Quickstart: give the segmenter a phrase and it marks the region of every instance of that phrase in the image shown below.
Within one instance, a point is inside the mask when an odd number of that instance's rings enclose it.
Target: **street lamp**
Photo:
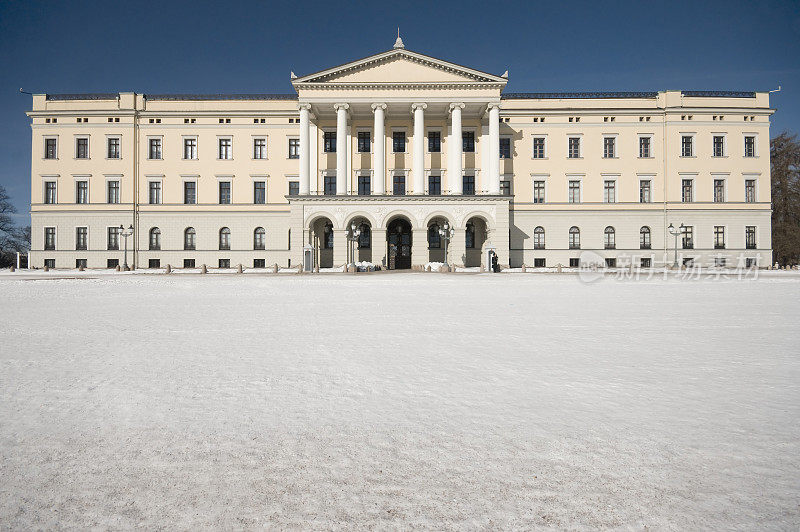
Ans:
[[[447,257],[448,259],[448,245],[450,241],[454,234],[454,229],[450,227],[448,222],[446,220],[443,227],[439,229],[439,234],[441,239],[444,243],[444,265],[447,266],[448,264]]]
[[[124,255],[124,271],[129,271],[130,269],[127,262],[127,238],[132,235],[134,230],[133,225],[130,225],[128,229],[125,229],[122,224],[119,228],[119,233],[123,236],[125,240]]]
[[[673,269],[678,267],[677,255],[678,241],[678,236],[683,234],[686,232],[686,228],[683,223],[676,229],[671,222],[667,230],[675,237],[674,256]]]
[[[350,231],[347,236],[347,237],[350,242],[350,251],[352,259],[351,263],[355,263],[355,253],[357,242],[360,236],[361,232],[361,228],[354,222],[350,226]]]

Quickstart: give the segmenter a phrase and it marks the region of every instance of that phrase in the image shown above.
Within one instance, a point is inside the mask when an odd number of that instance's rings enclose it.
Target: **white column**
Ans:
[[[448,149],[451,154],[450,165],[447,178],[449,190],[451,194],[462,194],[463,188],[463,170],[462,153],[463,149],[462,130],[462,110],[466,105],[462,103],[451,103],[449,107],[451,114],[451,145]]]
[[[424,194],[424,173],[425,163],[424,140],[425,136],[424,117],[424,111],[427,107],[427,103],[414,103],[411,107],[414,118],[414,130],[412,159],[413,189],[413,194]]]
[[[374,112],[373,151],[373,178],[372,189],[374,194],[379,195],[385,194],[385,131],[384,127],[385,123],[385,110],[387,106],[385,103],[376,103],[371,106]]]
[[[347,166],[347,111],[350,106],[346,103],[338,103],[333,106],[337,113],[337,122],[336,145],[337,154],[336,183],[336,195],[344,195],[347,191],[347,181],[348,177]]]
[[[499,105],[495,103],[488,104],[489,118],[489,148],[488,146],[489,160],[487,190],[489,194],[499,195],[500,191],[500,175],[499,146]]]
[[[308,195],[310,192],[310,145],[309,123],[311,104],[299,104],[300,116],[300,135],[299,158],[300,166],[299,173],[300,177],[299,190],[299,195]]]

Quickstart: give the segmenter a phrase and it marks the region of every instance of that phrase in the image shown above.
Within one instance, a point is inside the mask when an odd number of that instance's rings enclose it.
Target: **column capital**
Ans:
[[[420,109],[425,110],[427,107],[427,103],[412,103],[411,108],[412,114],[416,109]]]
[[[454,109],[458,108],[460,110],[465,108],[465,104],[463,103],[451,103],[449,106],[449,110],[451,113]]]
[[[487,112],[492,110],[493,109],[498,109],[499,111],[500,105],[498,102],[489,102],[487,106]]]
[[[383,103],[373,103],[372,105],[371,103],[371,107],[374,113],[377,109],[386,110],[387,106],[387,104]]]
[[[349,109],[349,107],[350,107],[348,103],[335,103],[333,106],[336,111],[338,111],[341,109],[345,110],[345,111]]]
[[[310,103],[299,103],[297,107],[299,111],[304,109],[310,111],[312,107]]]

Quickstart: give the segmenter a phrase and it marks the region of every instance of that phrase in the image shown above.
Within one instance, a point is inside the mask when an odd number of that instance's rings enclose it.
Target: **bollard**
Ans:
[[[277,263],[275,263],[272,267],[272,273],[278,273],[279,268],[278,267]]]
[[[243,272],[243,267],[241,263],[237,265],[237,272],[238,274],[242,274]]]
[[[315,274],[316,273],[319,273],[320,269],[319,270],[319,265],[315,265],[313,270]]]
[[[523,263],[521,267],[523,273],[527,273],[527,266]]]
[[[302,264],[297,266],[297,274],[301,274],[303,273]]]
[[[49,272],[50,268],[49,267],[45,265],[44,268],[44,272]]]
[[[121,267],[118,263],[117,266],[115,268],[116,271],[119,272],[121,271]]]
[[[170,274],[172,270],[170,265],[168,264],[167,264],[165,272],[166,274]]]
[[[10,272],[13,273],[16,271],[15,265],[14,267],[13,264],[10,268]]]
[[[201,267],[201,274],[207,274],[208,271],[207,268],[206,264],[202,264]]]

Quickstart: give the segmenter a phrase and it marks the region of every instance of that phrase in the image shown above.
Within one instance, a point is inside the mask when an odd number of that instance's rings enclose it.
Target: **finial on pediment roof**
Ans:
[[[290,79],[296,79],[297,77],[297,75],[292,71],[290,71]]]
[[[509,74],[507,69],[500,77],[505,78],[503,79],[508,79]]]
[[[397,38],[395,43],[393,47],[395,49],[402,49],[404,48],[404,44],[400,36],[399,27],[397,29]]]

